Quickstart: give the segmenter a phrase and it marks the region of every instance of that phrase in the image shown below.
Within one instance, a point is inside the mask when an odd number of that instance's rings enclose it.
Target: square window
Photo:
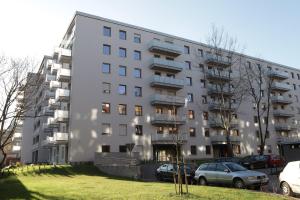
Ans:
[[[127,146],[125,145],[119,145],[119,152],[126,153],[127,151]]]
[[[111,133],[111,124],[107,123],[103,123],[102,126],[102,135],[110,135]]]
[[[136,105],[135,106],[135,116],[142,116],[143,114],[142,110],[142,106]]]
[[[102,113],[110,113],[110,103],[102,103]]]
[[[190,53],[190,49],[189,46],[184,46],[184,52],[185,54],[189,54]]]
[[[119,33],[119,39],[124,40],[126,40],[126,31],[120,30]]]
[[[127,124],[119,124],[119,135],[122,136],[126,136],[127,134]]]
[[[118,93],[121,95],[126,95],[126,85],[124,85],[120,84],[118,88]]]
[[[190,137],[195,137],[196,136],[196,132],[195,128],[189,128],[189,131]]]
[[[193,94],[192,93],[188,93],[188,94],[187,98],[188,102],[193,102]]]
[[[134,60],[141,60],[141,52],[136,50],[134,52]]]
[[[102,145],[102,152],[106,152],[109,153],[110,151],[110,145]]]
[[[140,136],[143,135],[143,126],[141,125],[135,125],[135,134]]]
[[[137,68],[135,68],[134,71],[134,77],[137,78],[141,78],[141,69]]]
[[[135,86],[134,89],[134,95],[137,97],[141,97],[142,95],[142,88],[137,86]]]
[[[126,66],[119,66],[119,68],[118,72],[119,76],[126,76]]]
[[[191,155],[197,155],[197,149],[195,145],[192,145],[191,148]]]
[[[186,77],[186,84],[189,86],[193,85],[192,84],[192,78],[190,77]]]
[[[103,29],[103,35],[109,37],[111,37],[111,28],[106,26],[104,26]]]
[[[126,115],[127,113],[127,105],[125,104],[119,104],[118,107],[118,113],[121,115]]]
[[[103,82],[102,85],[103,89],[103,93],[109,94],[111,91],[111,84],[109,83]]]
[[[188,118],[190,119],[194,119],[195,118],[194,111],[192,110],[188,110]]]
[[[104,44],[103,47],[103,54],[106,55],[110,55],[111,53],[111,46],[106,44]]]
[[[141,35],[136,33],[134,35],[134,42],[137,43],[141,43]]]
[[[210,145],[206,145],[205,147],[206,151],[206,155],[210,155],[211,153],[211,146]]]
[[[125,58],[126,56],[126,48],[121,48],[120,46],[119,51],[119,57]]]

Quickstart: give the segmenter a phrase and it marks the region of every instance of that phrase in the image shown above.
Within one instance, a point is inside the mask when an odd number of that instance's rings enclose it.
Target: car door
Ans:
[[[216,183],[217,179],[216,172],[216,163],[210,163],[207,168],[205,172],[204,170],[204,174],[206,179],[209,183]]]
[[[216,167],[216,172],[217,176],[216,181],[218,183],[227,185],[232,183],[232,178],[231,171],[221,163],[218,163]]]
[[[291,185],[293,192],[300,194],[300,163],[296,163],[294,167],[293,165],[293,177],[291,181]]]

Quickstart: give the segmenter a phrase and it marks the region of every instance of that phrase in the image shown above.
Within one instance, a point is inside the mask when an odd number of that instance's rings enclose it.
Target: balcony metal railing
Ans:
[[[209,119],[209,126],[212,128],[218,128],[222,129],[224,128],[224,124],[221,119]],[[230,124],[231,128],[235,128],[239,126],[238,120],[234,119],[232,119]]]
[[[54,121],[57,122],[64,122],[68,121],[69,117],[69,112],[65,110],[55,110],[54,115]]]
[[[164,70],[168,71],[179,72],[183,70],[184,68],[184,63],[180,62],[158,58],[154,58],[151,60],[150,67],[151,69],[160,70]]]
[[[48,82],[55,80],[56,80],[56,76],[54,75],[46,74],[45,81]]]
[[[225,86],[221,88],[220,86],[212,85],[208,85],[207,90],[208,90],[208,94],[211,95],[217,95],[232,96],[233,94],[232,89],[230,87],[226,86]]]
[[[186,123],[186,118],[181,116],[176,115],[162,114],[156,114],[152,116],[151,117],[151,124],[155,125],[164,124],[177,125],[181,125]]]
[[[293,102],[286,97],[282,96],[272,96],[271,99],[272,103],[287,104],[289,104]]]
[[[298,142],[296,143],[300,142],[300,137],[294,136],[277,136],[277,142],[280,143],[291,143]]]
[[[285,109],[287,110],[273,110],[273,116],[276,117],[282,117],[286,118],[290,117],[294,117],[294,115],[290,109]]]
[[[54,113],[54,111],[49,108],[51,107],[46,106],[42,108],[42,110],[41,114],[44,116],[52,116]]]
[[[61,87],[61,83],[58,81],[50,81],[50,86],[49,84],[50,90],[54,91],[52,90],[55,90],[57,88]]]
[[[177,141],[182,142],[180,143],[185,143],[187,140],[187,135],[186,133],[170,134],[166,133],[160,134],[156,133],[151,135],[151,140],[152,144],[173,144]]]
[[[227,58],[223,58],[222,56],[212,55],[213,54],[208,54],[207,56],[206,54],[205,61],[207,64],[221,67],[227,67],[231,65],[231,59]]]
[[[275,82],[273,84],[272,82],[271,89],[275,90],[286,91],[287,91],[291,90],[291,86],[285,83]]]
[[[209,80],[224,81],[229,81],[231,79],[230,74],[228,71],[223,71],[213,70],[209,70],[206,72],[206,76]]]
[[[47,121],[48,126],[52,128],[57,127],[60,125],[56,122],[54,117],[49,117]]]
[[[64,68],[60,68],[59,70],[58,68],[57,75],[57,80],[59,81],[66,82],[70,80],[71,76],[71,70],[69,69]]]
[[[290,131],[296,129],[296,125],[281,124],[281,123],[278,124],[277,122],[274,126],[276,131]]]
[[[51,98],[55,97],[55,93],[51,91],[47,90],[44,92],[43,99],[44,100],[49,100],[47,99]]]
[[[166,105],[183,106],[185,103],[185,98],[183,97],[176,96],[164,95],[158,94],[154,94],[151,98],[151,104],[154,105]]]
[[[63,63],[65,62],[69,62],[71,61],[72,53],[70,49],[60,48],[58,50],[58,60]]]
[[[152,78],[151,82],[151,86],[163,87],[175,89],[181,89],[183,88],[185,84],[184,80],[172,78],[171,77],[167,77],[156,75],[155,74]]]
[[[59,107],[60,103],[55,100],[56,99],[51,98],[48,100],[48,104],[51,109],[54,109]]]
[[[210,137],[211,142],[214,144],[227,144],[227,139],[226,135],[214,135]],[[241,137],[240,136],[236,136],[230,135],[229,138],[230,142],[235,143],[239,143],[241,141]]]
[[[275,70],[272,70],[268,71],[268,76],[271,77],[281,79],[288,79],[289,77],[289,73],[287,72]]]
[[[69,101],[70,97],[70,90],[66,89],[57,89],[55,93],[55,100],[58,101]]]
[[[173,44],[156,40],[152,40],[149,44],[149,50],[153,52],[169,55],[174,56],[178,56],[182,54],[183,52],[183,47]]]
[[[233,111],[237,109],[237,104],[232,103],[230,106],[228,103],[223,104],[214,102],[210,102],[208,107],[210,111]]]

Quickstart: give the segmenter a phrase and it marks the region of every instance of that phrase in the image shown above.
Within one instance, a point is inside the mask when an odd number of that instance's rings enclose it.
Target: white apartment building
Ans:
[[[210,120],[218,111],[214,98],[218,91],[216,87],[212,87],[215,82],[222,81],[227,82],[230,78],[227,68],[231,62],[226,58],[219,60],[207,52],[211,48],[204,44],[178,37],[80,12],[76,12],[61,43],[51,56],[45,56],[40,67],[44,81],[36,91],[34,96],[36,105],[33,111],[38,118],[25,119],[23,129],[22,162],[53,162],[57,163],[93,161],[95,152],[126,152],[126,145],[134,142],[134,152],[138,152],[143,160],[167,160],[174,152],[174,132],[179,134],[182,144],[181,151],[187,159],[197,159],[226,156],[226,136],[216,121]],[[272,96],[273,105],[269,136],[266,143],[266,153],[279,153],[278,144],[289,142],[299,142],[300,105],[298,99],[300,95],[300,70],[244,55],[243,59],[247,62],[271,68],[271,75],[275,80]],[[243,102],[237,112],[231,139],[235,155],[257,154],[259,142],[255,120],[255,113],[252,102]],[[225,70],[220,74],[215,71],[220,68]]]

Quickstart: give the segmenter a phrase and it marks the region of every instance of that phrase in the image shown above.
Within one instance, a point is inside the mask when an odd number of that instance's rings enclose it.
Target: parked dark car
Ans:
[[[238,163],[239,165],[241,158],[235,157],[222,157],[214,159],[214,162],[231,162]]]
[[[241,165],[249,169],[255,169],[268,168],[268,161],[266,157],[265,156],[257,155],[250,155],[252,156],[247,156],[241,159],[240,162]]]
[[[174,179],[174,174],[177,175],[177,165],[173,164],[163,164],[157,169],[155,174],[157,179],[161,181],[173,181]],[[187,175],[187,178],[189,183],[193,181],[195,169],[194,170],[193,166],[185,166]],[[182,164],[180,167],[181,171],[180,171],[182,178],[183,181],[185,181],[184,172],[184,168]]]
[[[269,167],[283,167],[285,164],[285,160],[281,157],[279,155],[275,155],[271,154],[273,155],[265,155]]]

